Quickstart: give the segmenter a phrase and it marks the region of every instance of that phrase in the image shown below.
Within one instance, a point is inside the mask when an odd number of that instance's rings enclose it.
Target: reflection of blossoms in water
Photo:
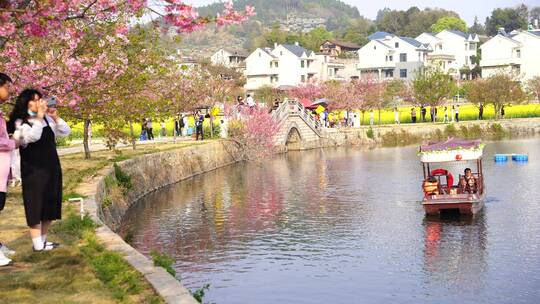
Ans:
[[[540,206],[535,199],[535,188],[529,185],[540,173],[540,167],[535,164],[499,166],[486,161],[486,176],[490,176],[489,191],[495,201],[488,199],[485,211],[473,219],[441,219],[425,218],[417,183],[421,178],[415,147],[370,150],[348,149],[331,149],[287,153],[263,162],[240,163],[186,181],[145,198],[147,206],[129,215],[134,223],[135,247],[146,253],[146,240],[176,258],[175,268],[182,277],[182,283],[191,288],[210,282],[214,288],[208,293],[208,301],[219,303],[279,303],[283,294],[290,303],[335,302],[338,294],[340,302],[405,303],[536,303],[540,294],[537,290],[539,263],[538,239]],[[539,153],[538,139],[491,144],[486,147],[488,154],[516,150]],[[511,176],[513,183],[502,177]]]

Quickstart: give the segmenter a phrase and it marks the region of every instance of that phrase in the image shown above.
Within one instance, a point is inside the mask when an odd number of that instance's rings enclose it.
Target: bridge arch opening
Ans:
[[[301,141],[302,143],[302,138],[300,133],[297,127],[291,127],[291,128],[288,133],[287,137],[286,144],[285,144],[288,150],[299,150],[302,148]]]

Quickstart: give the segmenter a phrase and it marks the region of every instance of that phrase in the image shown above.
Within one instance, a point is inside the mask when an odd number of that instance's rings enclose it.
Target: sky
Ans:
[[[473,24],[474,18],[477,15],[482,24],[494,8],[516,6],[523,3],[529,6],[540,6],[540,0],[441,0],[437,1],[421,0],[382,0],[378,1],[368,0],[341,0],[344,2],[354,6],[358,7],[360,14],[370,19],[375,19],[378,10],[387,7],[394,9],[405,10],[412,6],[416,6],[422,9],[428,7],[434,8],[436,7],[455,11],[459,14],[461,18],[465,20],[469,26]],[[187,0],[184,2],[196,6],[219,2],[214,0]]]

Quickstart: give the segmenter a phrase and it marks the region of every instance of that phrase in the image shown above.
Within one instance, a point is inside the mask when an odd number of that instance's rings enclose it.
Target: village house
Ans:
[[[522,31],[518,31],[507,34],[501,29],[498,34],[479,47],[482,52],[482,57],[480,63],[482,70],[482,77],[489,77],[499,73],[510,74],[524,82],[536,76],[540,76],[540,62],[539,58],[540,50],[540,30]]]
[[[330,56],[325,54],[317,54],[300,46],[297,42],[294,44],[275,44],[273,49],[269,48],[258,48],[246,58],[246,72],[245,70],[246,82],[245,89],[249,91],[256,90],[264,86],[269,86],[280,89],[285,89],[307,83],[317,81],[324,81],[332,79],[339,80],[343,79],[339,72],[344,68],[343,64],[336,61]]]
[[[478,45],[480,41],[478,35],[474,34],[467,34],[457,30],[444,30],[436,34],[432,33],[423,33],[416,38],[417,41],[428,45],[432,51],[428,53],[427,60],[427,65],[437,67],[456,78],[469,79],[471,74],[471,70],[475,67],[475,58],[477,54]]]
[[[426,65],[428,54],[431,50],[428,44],[421,43],[415,39],[408,37],[400,37],[384,32],[376,32],[368,37],[373,39],[358,51],[358,60],[357,68],[361,77],[373,77],[382,80],[397,79],[412,80],[420,69]]]
[[[320,49],[320,53],[327,54],[331,56],[338,57],[342,54],[345,55],[349,53],[355,53],[362,47],[353,43],[342,42],[335,40],[327,40],[321,44]]]
[[[248,56],[247,52],[242,50],[234,50],[226,49],[222,48],[213,54],[210,59],[213,65],[221,65],[230,68],[241,70],[245,69],[245,61]]]

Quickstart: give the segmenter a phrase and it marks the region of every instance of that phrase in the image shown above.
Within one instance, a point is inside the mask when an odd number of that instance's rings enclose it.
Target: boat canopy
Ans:
[[[481,140],[466,140],[454,138],[449,138],[448,140],[439,142],[431,142],[425,145],[420,146],[419,154],[422,162],[426,163],[443,162],[448,162],[463,161],[476,160],[482,157],[484,145],[481,142]]]

